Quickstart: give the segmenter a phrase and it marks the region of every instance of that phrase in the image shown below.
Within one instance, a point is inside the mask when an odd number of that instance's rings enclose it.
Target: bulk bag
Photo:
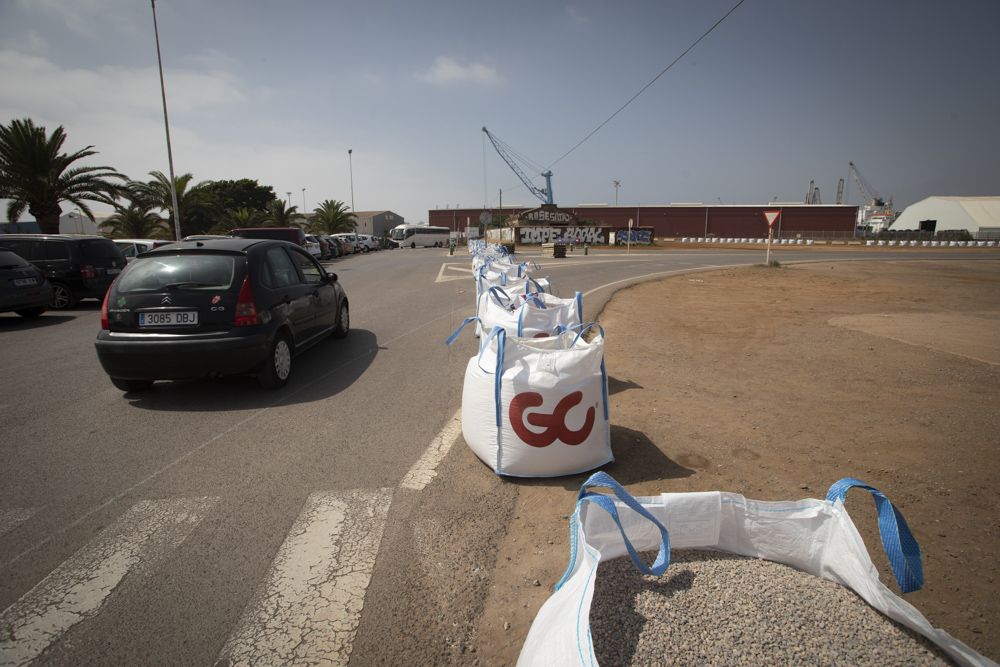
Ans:
[[[583,324],[582,292],[577,292],[573,298],[566,299],[545,293],[524,294],[511,296],[500,287],[491,287],[480,299],[480,306],[478,310],[477,336],[484,330],[488,331],[498,326],[504,328],[508,335],[529,338],[551,336],[555,331]]]
[[[480,296],[491,287],[501,287],[510,292],[550,292],[550,284],[547,278],[534,278],[527,274],[520,276],[511,276],[506,273],[486,271],[480,271],[475,274],[477,296]]]
[[[462,429],[465,440],[474,453],[498,474],[521,477],[546,477],[581,473],[613,461],[608,410],[607,378],[604,362],[604,331],[598,327],[600,335],[588,342],[582,335],[594,325],[544,338],[521,338],[509,336],[502,327],[494,327],[480,344],[480,350],[467,364],[462,397]],[[464,326],[476,318],[468,318],[447,342],[453,342]]]
[[[671,548],[708,549],[777,562],[848,588],[878,612],[930,640],[959,665],[993,666],[997,664],[931,624],[918,610],[883,585],[844,503],[851,488],[865,489],[874,497],[882,543],[896,581],[904,594],[918,589],[924,584],[919,548],[903,516],[880,491],[855,478],[845,478],[832,485],[825,500],[807,499],[787,502],[755,501],[736,493],[714,492],[668,493],[650,497],[632,497],[611,476],[599,471],[582,485],[570,523],[570,552],[568,568],[534,619],[517,662],[518,666],[597,665],[589,622],[598,563],[627,555],[641,572],[658,576],[668,570]],[[640,558],[638,552],[657,550],[655,561],[648,567]],[[615,497],[591,491],[595,487],[609,488]],[[675,637],[677,642],[698,641],[698,637]],[[725,582],[720,582],[720,595],[725,595]]]
[[[506,286],[502,287],[485,283],[482,287],[482,292],[477,291],[481,288],[477,285],[476,308],[476,317],[483,321],[485,313],[489,310],[497,311],[489,303],[493,300],[493,305],[510,310],[514,310],[531,294],[547,293],[551,286],[546,279],[524,278],[513,278],[503,281]],[[492,289],[501,289],[503,296],[495,297],[501,299],[505,298],[509,303],[499,303],[490,295]],[[482,322],[478,322],[474,333],[478,338],[482,332]]]

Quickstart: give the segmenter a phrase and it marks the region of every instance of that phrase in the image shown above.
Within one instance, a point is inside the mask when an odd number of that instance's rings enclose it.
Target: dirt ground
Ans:
[[[636,495],[654,495],[664,491],[730,490],[758,499],[824,498],[829,485],[843,476],[856,476],[884,491],[905,516],[922,550],[926,586],[904,598],[923,612],[930,621],[994,660],[1000,658],[1000,577],[995,560],[1000,547],[1000,518],[994,493],[1000,479],[1000,261],[875,261],[807,264],[769,269],[760,267],[689,274],[633,287],[615,295],[599,318],[606,329],[614,463],[604,468]],[[476,639],[479,664],[513,665],[532,620],[565,568],[568,554],[568,518],[584,475],[552,480],[513,480],[519,494],[513,524],[502,544],[491,589]],[[846,501],[886,585],[899,592],[882,552],[871,497],[857,490]]]

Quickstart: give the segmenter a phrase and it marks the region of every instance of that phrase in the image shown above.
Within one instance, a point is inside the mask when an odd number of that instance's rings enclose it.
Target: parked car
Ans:
[[[217,235],[207,234],[205,235],[191,235],[183,237],[182,241],[200,241],[231,238],[231,236],[223,235]]]
[[[335,237],[342,240],[348,247],[350,253],[357,253],[361,252],[361,247],[356,234],[350,233],[342,233],[334,235]]]
[[[251,228],[239,228],[231,230],[230,235],[235,237],[246,238],[284,240],[298,245],[304,247],[306,246],[306,236],[303,230],[298,227],[253,227]]]
[[[114,243],[118,246],[127,261],[131,261],[139,254],[175,242],[172,240],[148,239],[114,239]]]
[[[110,239],[94,235],[82,235],[11,234],[0,237],[0,243],[41,270],[52,287],[51,309],[70,309],[81,299],[89,298],[102,299],[111,283],[126,265],[126,260],[118,246]]]
[[[348,255],[352,253],[352,248],[345,239],[338,237],[334,235],[330,237],[337,245],[341,256]]]
[[[375,251],[380,249],[380,245],[377,239],[370,235],[356,235],[357,239],[363,253],[364,252]]]
[[[146,390],[157,380],[254,373],[265,388],[283,387],[291,375],[293,357],[331,334],[339,339],[348,335],[350,324],[348,299],[335,273],[328,273],[304,248],[284,241],[239,238],[180,243],[151,251],[131,262],[108,292],[102,308],[101,325],[95,344],[98,358],[114,385],[125,392]]]
[[[42,271],[14,252],[0,245],[0,312],[15,312],[22,317],[29,318],[37,317],[45,312],[52,299],[52,288]]]
[[[306,235],[306,241],[305,248],[315,257],[322,260],[328,259],[328,250],[324,250],[325,241],[322,241],[317,235]]]
[[[339,245],[335,239],[328,235],[324,235],[320,237],[327,242],[331,259],[339,257],[341,253]]]

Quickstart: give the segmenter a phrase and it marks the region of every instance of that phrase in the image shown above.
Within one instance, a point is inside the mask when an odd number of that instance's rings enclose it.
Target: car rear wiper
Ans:
[[[207,283],[188,281],[190,282],[176,282],[163,285],[163,289],[170,290],[205,287],[217,287],[217,285]]]

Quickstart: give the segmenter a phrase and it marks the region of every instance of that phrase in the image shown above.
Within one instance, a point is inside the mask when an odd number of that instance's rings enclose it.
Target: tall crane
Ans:
[[[858,224],[878,231],[889,227],[895,219],[891,197],[887,203],[867,181],[853,162],[849,162],[849,177],[853,177],[859,188],[864,201],[858,211]]]
[[[880,207],[885,206],[885,202],[863,176],[856,166],[853,162],[849,162],[849,175],[853,176],[865,200],[863,204],[867,205]]]
[[[531,180],[518,164],[513,151],[507,144],[491,133],[483,125],[482,130],[489,139],[497,152],[500,156],[514,172],[530,192],[544,203],[552,206],[553,202],[551,181],[552,173],[550,169],[539,174],[546,179],[546,187],[542,189],[534,185]]]

